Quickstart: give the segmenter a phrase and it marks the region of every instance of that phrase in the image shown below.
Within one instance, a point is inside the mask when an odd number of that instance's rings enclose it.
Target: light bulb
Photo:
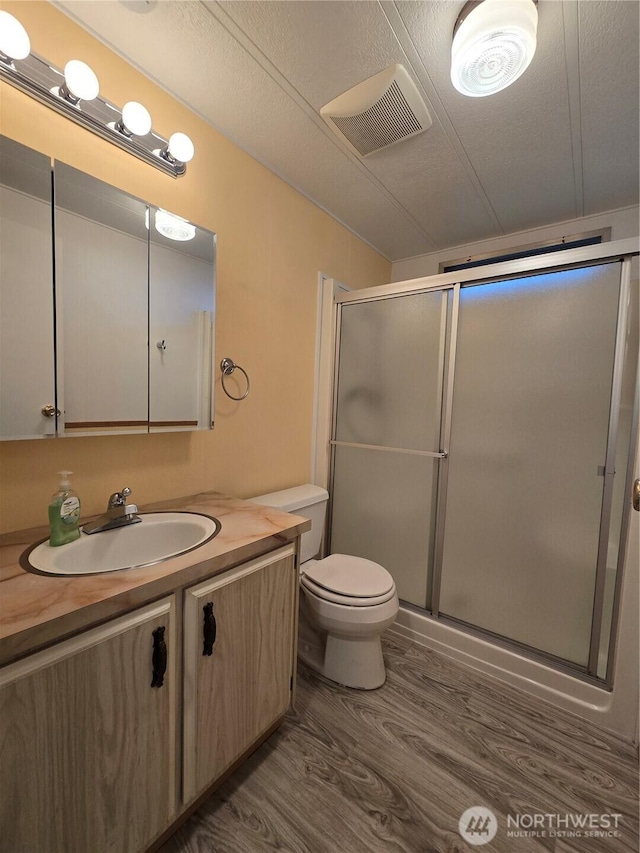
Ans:
[[[180,241],[187,241],[193,239],[196,231],[195,226],[183,218],[162,209],[158,209],[155,214],[155,227],[158,232],[169,239]]]
[[[130,101],[125,104],[122,110],[122,123],[124,130],[130,134],[141,136],[147,135],[150,131],[152,126],[152,122],[150,114],[146,108],[141,104],[134,101]]]
[[[192,141],[185,133],[177,132],[171,135],[168,142],[167,151],[172,159],[185,163],[189,162],[193,158],[195,149]]]
[[[64,87],[71,96],[76,100],[92,100],[97,97],[99,90],[99,82],[97,77],[91,68],[85,63],[79,60],[74,59],[66,63],[64,70],[65,83]],[[66,95],[66,93],[61,90],[61,94]]]
[[[11,59],[21,60],[26,58],[30,52],[30,39],[23,25],[11,14],[3,10],[0,13],[0,53]]]
[[[472,97],[481,97],[496,93],[507,87],[522,75],[530,63],[535,53],[538,15],[534,0],[482,0],[464,16],[465,8],[454,31],[451,58],[451,80],[455,88],[463,94]]]

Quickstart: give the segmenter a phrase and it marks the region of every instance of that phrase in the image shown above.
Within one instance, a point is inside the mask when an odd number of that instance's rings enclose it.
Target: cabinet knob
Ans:
[[[211,656],[213,652],[213,646],[215,642],[217,629],[215,616],[213,610],[213,603],[209,602],[203,606],[204,617],[203,634],[204,643],[203,644],[203,656]]]
[[[165,626],[157,627],[152,633],[153,640],[152,667],[153,671],[151,687],[159,688],[163,686],[167,665],[167,650],[164,637],[165,633]]]

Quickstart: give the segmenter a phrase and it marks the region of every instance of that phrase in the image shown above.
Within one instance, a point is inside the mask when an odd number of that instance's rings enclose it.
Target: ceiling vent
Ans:
[[[402,65],[397,64],[362,82],[321,108],[320,114],[338,137],[356,154],[363,157],[416,135],[428,129],[433,124],[428,110],[408,72]]]

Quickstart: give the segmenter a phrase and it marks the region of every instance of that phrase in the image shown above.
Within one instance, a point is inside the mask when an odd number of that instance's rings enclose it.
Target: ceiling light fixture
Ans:
[[[493,94],[509,86],[522,75],[529,65],[535,53],[538,16],[536,6],[538,0],[471,0],[463,8],[454,28],[451,58],[451,79],[455,88],[463,94],[472,97],[481,97]]]
[[[149,113],[143,105],[133,101],[128,102],[122,110],[99,96],[99,80],[88,64],[76,59],[70,60],[62,71],[30,50],[30,40],[25,28],[14,16],[3,10],[0,13],[0,79],[10,84],[101,137],[174,177],[183,176],[186,171],[186,165],[194,156],[194,145],[185,133],[174,133],[168,141],[153,130]]]
[[[169,239],[179,241],[187,241],[193,239],[196,231],[195,226],[183,218],[162,209],[158,209],[155,214],[155,227],[158,232]]]

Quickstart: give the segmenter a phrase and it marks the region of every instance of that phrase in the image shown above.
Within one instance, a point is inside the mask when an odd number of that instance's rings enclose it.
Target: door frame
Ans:
[[[334,366],[336,350],[336,328],[337,316],[336,307],[340,297],[351,292],[352,288],[324,273],[318,272],[317,301],[316,348],[312,426],[310,483],[329,489],[330,444],[332,425],[332,390],[334,379]]]

